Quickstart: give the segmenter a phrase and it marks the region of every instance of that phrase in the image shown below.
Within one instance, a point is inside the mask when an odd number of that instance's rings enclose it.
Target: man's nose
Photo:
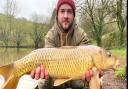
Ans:
[[[64,14],[64,18],[67,18],[68,17],[68,13],[66,11]]]

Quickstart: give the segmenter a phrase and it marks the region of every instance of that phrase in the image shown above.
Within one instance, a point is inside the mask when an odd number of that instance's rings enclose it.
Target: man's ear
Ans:
[[[55,20],[58,21],[58,16],[56,14]]]

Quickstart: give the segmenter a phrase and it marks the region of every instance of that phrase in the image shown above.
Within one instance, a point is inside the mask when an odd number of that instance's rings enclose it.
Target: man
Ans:
[[[90,43],[89,42],[89,40],[86,34],[82,28],[81,30],[80,26],[79,28],[75,21],[75,17],[76,13],[75,12],[76,8],[75,3],[73,0],[58,0],[57,6],[56,9],[56,21],[54,25],[50,31],[49,31],[45,37],[45,47],[53,47],[70,46],[76,46],[86,44]],[[83,89],[85,84],[83,81],[81,81],[84,80],[90,81],[88,80],[90,80],[92,75],[92,71],[90,70],[88,71],[82,76],[81,77],[82,79],[83,80],[79,80],[73,81],[71,81],[59,87],[54,87],[54,89],[62,89],[63,86],[64,88],[64,89],[68,87],[75,89]],[[43,66],[43,65],[40,66],[36,68],[38,69],[33,70],[31,73],[32,78],[38,79],[40,78],[44,79],[48,79],[49,75],[48,77],[48,72]],[[47,89],[45,88],[47,87],[43,88],[43,86],[45,86],[44,82],[42,79],[41,82],[39,84],[40,89]],[[42,85],[41,83],[42,81]]]

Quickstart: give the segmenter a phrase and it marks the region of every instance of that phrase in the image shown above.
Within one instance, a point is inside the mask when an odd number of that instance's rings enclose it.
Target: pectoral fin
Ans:
[[[54,86],[58,86],[67,82],[71,80],[72,79],[56,79],[54,82]]]
[[[92,67],[93,75],[90,81],[89,82],[89,89],[101,89],[100,81],[99,74],[99,70],[98,72],[97,68],[94,67],[93,69]]]

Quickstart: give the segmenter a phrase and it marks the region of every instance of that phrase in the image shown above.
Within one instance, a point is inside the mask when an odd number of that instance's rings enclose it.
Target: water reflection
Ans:
[[[18,60],[23,57],[29,53],[33,50],[35,49],[25,48],[18,48],[20,49],[14,48],[0,48],[0,66],[3,65],[11,63],[17,60]]]

